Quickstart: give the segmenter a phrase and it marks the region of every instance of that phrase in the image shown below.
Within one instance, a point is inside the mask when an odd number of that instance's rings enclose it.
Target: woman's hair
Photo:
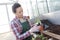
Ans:
[[[16,9],[19,7],[20,7],[22,6],[18,3],[16,3],[12,6],[12,10],[15,14],[16,13]]]

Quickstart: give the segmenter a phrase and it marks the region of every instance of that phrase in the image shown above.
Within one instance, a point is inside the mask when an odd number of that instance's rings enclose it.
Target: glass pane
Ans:
[[[60,5],[60,0],[48,0],[49,10],[51,12],[60,10],[60,6],[59,3]]]
[[[26,10],[28,15],[29,15],[31,19],[33,17],[33,13],[32,6],[30,2],[30,1],[26,3],[26,6],[27,10]]]
[[[33,14],[34,16],[38,16],[38,6],[36,5],[36,1],[34,2],[32,2],[32,6]]]
[[[0,5],[0,25],[7,24],[8,24],[8,19],[7,15],[6,6],[4,5]]]
[[[7,5],[8,9],[9,17],[10,21],[15,17],[14,13],[12,11],[12,6],[13,4],[9,5]]]
[[[46,2],[38,2],[38,7],[40,14],[43,13],[48,13]]]
[[[35,3],[33,0],[32,5],[34,13],[34,16],[38,16],[43,13],[48,13],[46,2],[46,1],[39,0],[41,1],[36,0]]]
[[[18,1],[16,0],[0,0],[0,3],[12,3]]]
[[[42,2],[46,0],[37,0],[38,2]]]
[[[30,15],[31,18],[37,16],[42,13],[47,13],[48,12],[46,4],[46,0],[30,0],[26,1],[22,0],[23,1],[20,0],[20,3],[24,6],[22,6],[25,11],[25,16],[26,14],[26,13],[30,13],[27,15]],[[27,12],[26,12],[26,11],[27,11]]]
[[[32,12],[33,14],[32,9],[30,2],[30,0],[19,0],[19,2],[22,6],[23,7],[24,15],[28,16],[29,15],[31,19],[33,16]]]

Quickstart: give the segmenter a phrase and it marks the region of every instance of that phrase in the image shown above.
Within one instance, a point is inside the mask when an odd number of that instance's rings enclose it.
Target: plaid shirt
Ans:
[[[17,40],[22,40],[26,38],[31,35],[29,31],[26,31],[26,32],[22,34],[22,29],[23,31],[22,25],[20,23],[18,18],[16,16],[11,22],[11,27],[13,31],[14,35],[15,33],[16,39]],[[22,18],[27,19],[29,18],[25,16]],[[30,21],[29,24],[31,25]]]

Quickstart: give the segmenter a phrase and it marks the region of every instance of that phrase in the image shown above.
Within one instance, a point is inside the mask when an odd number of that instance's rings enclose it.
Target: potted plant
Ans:
[[[47,37],[44,37],[42,33],[41,35],[37,35],[34,39],[33,37],[32,40],[47,40]]]

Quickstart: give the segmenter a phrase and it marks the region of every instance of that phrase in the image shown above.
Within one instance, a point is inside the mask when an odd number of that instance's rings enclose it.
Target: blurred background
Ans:
[[[60,0],[0,0],[0,40],[15,40],[15,36],[13,34],[9,25],[10,21],[14,18],[14,15],[12,11],[12,5],[17,2],[21,4],[23,8],[24,15],[26,16],[30,16],[30,20],[31,19],[35,17],[40,15],[41,14],[45,14],[58,11],[60,10],[60,6],[59,3],[60,5]]]

